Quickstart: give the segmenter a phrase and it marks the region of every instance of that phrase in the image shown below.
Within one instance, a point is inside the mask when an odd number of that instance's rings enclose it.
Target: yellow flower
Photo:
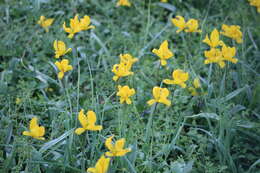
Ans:
[[[128,70],[131,70],[132,65],[136,62],[138,61],[138,59],[133,57],[132,55],[128,54],[122,54],[118,55],[120,56],[120,63],[121,63],[126,65]]]
[[[65,59],[64,59],[60,62],[56,61],[55,64],[59,70],[60,72],[58,74],[58,78],[61,79],[64,77],[64,73],[73,69],[74,68],[70,65],[67,64],[69,64],[69,60]]]
[[[129,70],[129,66],[125,65],[127,64],[119,63],[121,64],[115,64],[112,69],[112,71],[115,75],[114,77],[113,75],[113,80],[116,81],[121,77],[130,76],[128,75],[133,75],[134,73]]]
[[[59,57],[64,55],[69,52],[73,50],[70,48],[68,48],[67,50],[66,45],[63,41],[59,41],[55,40],[53,44],[53,46],[55,50],[55,58],[59,58]]]
[[[49,28],[52,24],[54,20],[53,18],[45,18],[45,16],[40,16],[40,18],[37,23],[42,27],[44,28],[46,32],[49,32]]]
[[[162,42],[159,49],[153,49],[152,52],[157,55],[160,59],[161,65],[164,66],[167,64],[167,61],[165,61],[173,56],[173,53],[169,50],[168,46],[168,42],[166,39],[164,42],[163,40],[163,44]]]
[[[188,72],[185,73],[183,70],[177,69],[178,70],[174,70],[172,74],[172,76],[173,80],[169,79],[166,79],[162,81],[166,84],[175,84],[181,86],[183,88],[187,87],[186,86],[185,82],[188,80],[189,76]]]
[[[195,78],[193,82],[193,86],[196,88],[200,88],[201,86],[199,78],[197,78],[199,77]]]
[[[23,101],[19,98],[16,98],[15,104],[16,103],[18,105]]]
[[[186,26],[185,19],[181,16],[177,16],[171,20],[174,25],[179,28],[176,32],[177,33],[178,33],[184,30]]]
[[[230,25],[230,26],[223,24],[222,27],[223,32],[219,32],[223,35],[231,38],[235,40],[236,40],[237,43],[242,43],[242,32],[240,30],[240,26],[236,25]]]
[[[161,0],[161,2],[165,3],[169,1],[167,0]]]
[[[210,40],[207,34],[206,37],[203,41],[203,42],[207,44],[212,48],[214,48],[220,45],[220,46],[224,44],[223,43],[220,39],[219,41],[219,31],[216,29],[214,29],[211,33],[210,38]]]
[[[123,156],[127,154],[125,153],[131,152],[131,149],[129,148],[123,149],[125,144],[125,138],[122,138],[116,141],[115,144],[112,144],[112,140],[114,136],[113,134],[112,136],[106,139],[105,144],[109,151],[107,153],[106,151],[106,156],[111,156],[109,157],[118,156]]]
[[[117,6],[126,6],[130,7],[131,5],[131,3],[127,0],[118,0],[116,7]]]
[[[87,112],[87,117],[84,113],[84,111],[82,108],[78,115],[78,120],[79,120],[82,127],[83,128],[77,128],[75,131],[75,133],[79,135],[86,131],[87,130],[93,131],[102,130],[102,126],[98,125],[95,125],[96,121],[96,116],[95,112],[91,111],[91,110]]]
[[[166,98],[168,97],[170,93],[168,89],[166,88],[161,88],[156,86],[156,87],[153,88],[153,97],[155,98],[150,100],[146,103],[151,106],[152,105],[157,102],[160,103],[162,103],[168,106],[172,105],[171,104],[171,101]]]
[[[195,19],[191,19],[186,23],[186,27],[185,32],[200,32],[202,31],[198,29],[199,25],[198,22],[199,21]]]
[[[30,124],[29,127],[30,131],[25,131],[24,130],[23,135],[28,136],[30,136],[36,139],[43,140],[44,140],[45,129],[43,126],[39,126],[37,122],[37,117],[33,117],[31,121],[30,120]]]
[[[87,172],[92,173],[106,173],[108,169],[110,161],[110,158],[106,158],[103,154],[101,157],[97,162],[94,168],[89,168],[88,167]]]
[[[195,78],[193,82],[193,86],[195,87],[189,87],[189,91],[190,91],[192,96],[197,96],[198,94],[197,90],[195,90],[201,87],[201,86],[199,78]]]
[[[119,85],[118,88],[119,91],[117,92],[117,96],[120,96],[120,102],[122,105],[125,101],[127,104],[131,104],[132,102],[130,98],[129,97],[133,96],[135,94],[135,90],[134,89],[130,89],[129,86],[123,86],[123,87]]]
[[[212,48],[208,51],[204,51],[204,56],[205,54],[206,60],[205,59],[204,64],[215,63],[217,63],[222,69],[225,65],[225,64],[222,54],[223,53],[219,50],[221,49]]]
[[[221,52],[224,60],[229,61],[236,64],[238,60],[238,59],[232,57],[234,57],[236,53],[236,48],[234,47],[229,47],[224,44],[222,47]]]
[[[260,0],[248,0],[251,6],[255,6],[257,8],[257,12],[260,13]]]
[[[90,25],[91,21],[91,20],[89,16],[84,16],[83,19],[78,20],[78,15],[77,15],[73,18],[75,19],[70,19],[70,27],[66,27],[66,23],[64,21],[63,26],[63,28],[65,32],[69,33],[68,38],[73,38],[73,36],[77,33],[81,31],[96,28],[92,25]]]

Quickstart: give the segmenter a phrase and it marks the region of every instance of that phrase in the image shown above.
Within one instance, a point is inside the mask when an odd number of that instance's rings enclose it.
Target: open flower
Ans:
[[[161,44],[159,49],[153,49],[152,52],[157,55],[160,59],[161,65],[164,66],[167,64],[167,61],[165,61],[173,56],[173,53],[169,50],[168,46],[168,42],[166,39],[165,42],[164,40],[162,44]]]
[[[120,96],[120,102],[122,105],[125,101],[127,104],[131,104],[132,102],[130,98],[129,97],[133,96],[135,94],[135,90],[134,89],[130,89],[129,86],[123,86],[123,88],[120,84],[118,87],[119,92],[118,90],[117,95],[118,96]]]
[[[152,105],[157,102],[160,103],[162,103],[168,106],[172,105],[171,104],[171,101],[166,98],[168,97],[170,93],[168,89],[166,88],[161,88],[156,86],[156,87],[153,88],[153,96],[154,98],[148,101],[147,104],[151,106]]]
[[[130,71],[129,66],[123,63],[119,63],[121,64],[115,64],[113,67],[112,71],[115,75],[113,76],[113,80],[116,81],[121,77],[130,76],[128,75],[133,75],[134,73]]]
[[[89,168],[88,167],[87,172],[92,173],[106,173],[108,169],[110,161],[110,158],[106,158],[103,154],[97,162],[94,168]]]
[[[37,23],[42,27],[44,28],[46,32],[49,32],[49,28],[52,24],[54,20],[53,18],[47,18],[44,16],[40,16],[40,18]]]
[[[69,60],[67,59],[63,59],[61,62],[57,61],[56,60],[55,64],[59,70],[60,72],[58,74],[58,78],[61,79],[64,77],[64,73],[73,69],[74,68],[70,65],[69,64]]]
[[[202,41],[207,44],[212,48],[216,48],[215,47],[223,45],[223,43],[219,38],[219,31],[216,29],[215,29],[211,32],[210,37],[210,39],[207,34],[206,37],[206,38]]]
[[[201,87],[200,81],[198,77],[194,79],[193,83],[193,87],[189,87],[189,91],[190,91],[192,96],[197,96],[198,94],[197,89]]]
[[[240,26],[236,25],[230,25],[230,26],[223,24],[222,27],[223,32],[220,32],[221,34],[225,36],[233,39],[236,40],[237,43],[242,43],[243,39],[242,41],[242,32],[240,30]]]
[[[178,27],[178,30],[175,32],[178,33],[184,30],[186,27],[185,19],[181,16],[177,16],[171,20],[173,24],[177,27]]]
[[[217,63],[222,69],[225,65],[224,58],[223,59],[222,52],[221,53],[220,49],[212,48],[208,51],[204,51],[204,54],[206,58],[206,60],[204,60],[204,64],[215,63]]]
[[[95,125],[96,121],[96,116],[95,112],[91,111],[91,110],[87,112],[87,117],[84,113],[84,111],[82,108],[78,115],[78,120],[79,120],[82,127],[83,128],[77,128],[75,131],[75,133],[79,135],[86,131],[86,130],[95,131],[102,130],[102,126],[98,125]]]
[[[238,59],[234,58],[234,57],[236,53],[236,48],[234,47],[229,47],[224,44],[222,47],[221,52],[224,60],[229,61],[235,64],[238,62]]]
[[[67,50],[66,45],[63,41],[59,41],[55,40],[53,44],[53,45],[55,52],[55,58],[59,58],[59,57],[64,55],[69,52],[73,50],[70,48],[68,48]]]
[[[121,54],[119,55],[120,59],[120,63],[121,63],[126,65],[128,70],[131,70],[132,65],[136,62],[138,61],[138,59],[133,57],[131,54]]]
[[[260,13],[260,1],[258,0],[248,0],[251,6],[255,6],[257,8],[257,12]]]
[[[33,117],[30,122],[29,129],[29,131],[25,131],[24,130],[23,135],[28,136],[30,136],[36,139],[43,140],[44,140],[45,129],[44,126],[39,126],[37,122],[37,117]]]
[[[118,6],[126,6],[130,7],[131,5],[131,3],[127,0],[118,0],[117,4],[115,5]]]
[[[78,15],[77,15],[73,18],[75,19],[70,19],[70,27],[66,27],[66,23],[64,21],[63,27],[64,31],[68,33],[69,33],[68,38],[73,38],[73,36],[77,33],[81,31],[96,28],[92,25],[90,25],[91,21],[90,17],[88,16],[84,16],[83,19],[78,20]]]
[[[188,80],[189,76],[188,72],[184,72],[183,70],[177,69],[178,70],[174,70],[172,74],[172,76],[173,80],[170,79],[166,79],[162,81],[166,84],[175,84],[181,86],[183,88],[187,87],[186,86],[185,82]]]
[[[178,33],[184,30],[186,32],[200,32],[202,31],[198,29],[199,27],[198,20],[194,19],[189,19],[187,23],[186,23],[184,18],[181,16],[177,16],[171,20],[173,24],[177,27],[178,27],[178,30],[175,32]]]
[[[129,148],[124,149],[125,142],[125,138],[122,138],[116,141],[115,144],[112,144],[112,140],[114,137],[114,135],[112,135],[112,136],[106,139],[105,144],[105,145],[109,151],[107,153],[106,151],[106,156],[111,156],[109,157],[118,156],[123,156],[127,154],[125,153],[131,152],[131,149]]]
[[[199,28],[198,20],[194,19],[192,19],[188,20],[188,22],[186,23],[186,27],[185,32],[199,32],[200,34],[201,30],[197,28]]]

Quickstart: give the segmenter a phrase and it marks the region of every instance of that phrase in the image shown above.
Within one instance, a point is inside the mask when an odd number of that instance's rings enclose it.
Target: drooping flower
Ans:
[[[175,32],[178,33],[184,30],[186,27],[185,19],[181,16],[177,16],[171,20],[173,24],[177,27],[178,27],[178,30]]]
[[[68,48],[67,50],[66,45],[63,41],[59,41],[55,40],[53,44],[53,45],[55,52],[55,58],[59,58],[59,57],[64,55],[69,52],[73,50],[70,48]]]
[[[221,52],[224,60],[229,61],[236,64],[238,61],[238,59],[234,58],[234,57],[236,53],[236,48],[234,47],[229,47],[224,44],[222,47]]]
[[[206,58],[206,60],[204,60],[204,64],[215,63],[217,63],[222,69],[225,65],[224,58],[223,59],[222,52],[221,53],[220,49],[215,48],[212,48],[208,51],[204,51],[204,55]]]
[[[130,72],[129,66],[123,63],[119,63],[121,64],[115,64],[112,69],[112,71],[115,75],[113,76],[113,80],[116,81],[121,77],[124,77],[135,74],[131,71]]]
[[[105,144],[105,145],[109,151],[107,153],[106,151],[106,156],[114,157],[115,156],[123,156],[127,154],[129,152],[131,152],[131,149],[129,148],[124,149],[125,142],[125,138],[122,138],[116,141],[115,144],[112,144],[112,140],[114,137],[114,135],[112,135],[112,136],[106,139]]]
[[[37,120],[37,117],[33,117],[30,122],[29,129],[29,131],[25,131],[24,130],[23,135],[28,136],[30,136],[36,139],[41,140],[45,140],[45,138],[43,137],[45,133],[45,127],[43,126],[39,126],[37,122],[38,118]]]
[[[118,90],[117,95],[118,96],[120,96],[120,102],[122,105],[125,101],[127,104],[131,104],[132,102],[130,98],[129,97],[133,96],[135,93],[135,89],[130,89],[129,86],[123,86],[123,88],[120,84],[118,87],[119,92]]]
[[[120,63],[121,63],[126,65],[128,70],[131,70],[132,65],[136,62],[138,61],[138,59],[133,57],[131,54],[121,54],[119,55],[120,59]]]
[[[46,32],[49,32],[49,28],[52,24],[54,20],[53,18],[47,18],[44,16],[40,16],[40,18],[37,23],[42,27],[44,28]]]
[[[223,32],[220,32],[221,34],[225,36],[233,39],[236,40],[237,43],[242,43],[243,39],[242,41],[242,32],[240,30],[240,26],[236,25],[230,25],[230,26],[223,24],[222,27]]]
[[[69,64],[69,60],[67,59],[63,59],[61,62],[57,61],[56,60],[55,64],[59,70],[60,72],[58,74],[58,78],[61,79],[64,77],[64,73],[73,69],[74,68],[70,65]]]
[[[131,5],[131,3],[127,0],[118,0],[116,7],[117,6],[126,6],[130,7]]]
[[[64,21],[63,26],[63,28],[65,32],[69,33],[68,38],[73,38],[74,35],[79,32],[84,30],[93,29],[96,27],[92,25],[90,25],[91,21],[90,17],[88,16],[84,16],[83,19],[78,20],[78,15],[77,15],[73,18],[75,19],[70,19],[70,27],[66,27],[66,23]]]
[[[251,6],[255,6],[257,8],[257,12],[260,13],[260,0],[248,0]]]
[[[168,41],[166,40],[162,42],[159,48],[160,49],[153,49],[152,52],[157,55],[160,59],[161,65],[164,66],[167,64],[167,61],[165,61],[173,56],[173,52],[172,54],[171,50],[169,50],[168,45]]]
[[[207,34],[206,37],[203,41],[203,42],[207,44],[212,48],[216,48],[215,47],[223,45],[223,40],[222,42],[219,38],[219,31],[216,29],[215,29],[211,32],[210,37],[210,39]]]
[[[197,89],[201,87],[200,81],[198,77],[194,79],[193,83],[193,87],[189,87],[189,91],[190,91],[192,96],[197,96],[198,94]]]
[[[83,128],[77,128],[75,131],[75,133],[79,135],[86,131],[86,130],[95,131],[102,130],[102,126],[100,125],[95,125],[96,121],[96,116],[95,112],[91,111],[91,110],[87,112],[87,117],[84,113],[84,111],[82,108],[78,115],[78,120],[79,120],[82,127]]]
[[[97,162],[94,168],[89,168],[88,167],[87,172],[92,173],[107,173],[108,167],[109,169],[110,158],[107,158],[103,155],[102,155]]]
[[[198,20],[194,19],[192,19],[188,20],[188,22],[186,23],[186,27],[185,32],[199,32],[200,34],[201,30],[197,28],[199,28]]]
[[[185,82],[187,81],[189,77],[189,73],[187,72],[182,71],[184,70],[176,69],[178,70],[174,70],[172,74],[172,76],[173,80],[169,79],[166,79],[162,81],[166,84],[173,84],[181,86],[183,88],[187,87],[186,86]]]
[[[170,93],[168,89],[166,88],[161,88],[156,86],[156,87],[153,88],[153,96],[154,98],[148,101],[147,104],[151,106],[152,105],[157,102],[160,103],[162,103],[168,106],[172,105],[171,104],[171,101],[166,98],[168,97]]]

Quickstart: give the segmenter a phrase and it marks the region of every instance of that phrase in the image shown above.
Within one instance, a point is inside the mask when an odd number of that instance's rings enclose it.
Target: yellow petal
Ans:
[[[118,140],[117,140],[115,144],[116,151],[117,150],[123,149],[125,142],[125,138],[123,138]]]
[[[147,104],[150,106],[154,104],[155,102],[156,104],[156,100],[154,99],[150,99],[152,100],[147,101]]]
[[[38,136],[44,136],[45,132],[45,127],[41,126],[38,128]]]
[[[84,115],[84,111],[82,108],[78,115],[78,120],[79,120],[81,125],[84,129],[87,128],[88,120],[88,118]]]
[[[114,138],[114,135],[110,136],[110,137],[106,139],[105,144],[105,145],[110,151],[114,149],[114,147],[112,143],[112,139]]]
[[[162,66],[163,66],[167,65],[167,61],[166,60],[162,60],[160,61]]]
[[[61,79],[64,77],[64,73],[63,72],[59,72],[58,74],[58,78]]]
[[[96,123],[96,116],[95,112],[92,111],[88,111],[87,114],[87,118],[88,124],[93,125]]]
[[[121,150],[117,152],[116,151],[116,156],[123,156],[127,154],[125,153],[131,152],[131,149],[123,149],[125,150]]]
[[[31,121],[30,122],[30,128],[29,126],[30,130],[36,128],[38,128],[39,127],[37,121],[37,117],[33,117]]]
[[[27,136],[31,136],[31,133],[28,131],[23,131],[23,135]]]
[[[174,81],[169,79],[165,79],[164,81],[163,79],[163,83],[168,84],[175,84],[175,82]]]
[[[76,134],[79,135],[86,131],[84,128],[77,128],[75,131]]]

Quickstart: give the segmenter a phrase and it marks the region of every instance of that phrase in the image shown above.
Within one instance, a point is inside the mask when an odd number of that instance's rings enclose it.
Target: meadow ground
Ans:
[[[130,0],[131,6],[116,6],[117,0],[0,0],[0,7],[0,157],[0,173],[70,173],[85,172],[89,167],[93,168],[101,156],[105,154],[109,161],[108,173],[128,172],[135,173],[260,173],[260,114],[259,110],[260,92],[259,74],[260,46],[260,12],[246,0],[170,0],[166,3],[161,3],[157,0]],[[226,59],[223,69],[224,45],[219,42],[215,47],[202,41],[215,29],[222,31],[222,24],[240,26],[243,42],[236,41],[222,34],[218,36],[228,47],[226,53],[232,58],[231,52],[236,48],[235,57],[238,61]],[[75,28],[80,30],[70,39],[63,27],[64,20],[69,28],[70,19],[77,15],[81,19],[87,14],[91,19],[91,23],[95,28],[83,29],[79,22]],[[177,34],[178,27],[171,20],[177,16],[183,16],[186,22],[191,19],[197,19],[201,32],[187,32],[187,27]],[[61,57],[55,59],[54,40],[64,41],[71,50],[60,53]],[[131,104],[121,104],[117,85],[128,85],[136,93],[123,89],[121,95],[129,102],[127,94],[131,93]],[[55,20],[48,28],[48,32],[38,24],[41,15]],[[123,64],[119,54],[130,54],[139,61]],[[113,142],[125,137],[125,145],[122,149],[123,139],[115,146],[109,145],[108,137],[115,134]],[[152,50],[157,49],[167,39],[169,50],[165,48],[158,52]],[[188,76],[181,72],[172,79],[172,72],[178,69],[188,72]],[[153,91],[155,86],[167,88],[153,95]],[[67,59],[72,67],[56,64]],[[45,130],[32,121],[33,117],[37,117],[40,126],[44,126]],[[170,55],[166,65],[162,67],[165,59],[161,58]],[[165,79],[174,80],[173,85],[166,84]],[[88,116],[78,115],[82,108]],[[89,110],[96,112],[96,127],[93,115]],[[113,80],[113,75],[121,77],[117,80]],[[215,35],[211,42],[218,42]],[[197,85],[192,82],[197,78]],[[113,152],[110,157],[107,151]],[[105,162],[98,166],[106,166]],[[104,172],[96,169],[96,173]]]

